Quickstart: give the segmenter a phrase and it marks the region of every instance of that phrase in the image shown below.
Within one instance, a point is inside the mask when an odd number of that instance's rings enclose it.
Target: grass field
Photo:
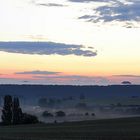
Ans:
[[[76,122],[57,124],[43,124],[27,125],[7,126],[0,126],[0,140],[140,140],[140,120],[139,116],[134,118],[128,118],[116,119],[100,120],[88,121],[80,122]]]

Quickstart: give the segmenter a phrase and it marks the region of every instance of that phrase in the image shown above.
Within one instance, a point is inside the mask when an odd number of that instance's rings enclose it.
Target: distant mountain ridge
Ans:
[[[140,85],[118,85],[100,86],[79,86],[61,85],[0,85],[0,96],[2,96],[8,94],[17,96],[23,96],[29,98],[33,98],[46,96],[51,97],[65,97],[72,96],[79,97],[79,95],[83,94],[88,97],[99,98],[104,98],[120,96],[140,96]]]

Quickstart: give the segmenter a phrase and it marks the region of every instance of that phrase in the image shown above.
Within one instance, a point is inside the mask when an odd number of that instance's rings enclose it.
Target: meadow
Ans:
[[[96,120],[90,121],[74,122],[70,122],[51,124],[38,124],[26,125],[6,126],[0,126],[0,140],[139,140],[140,138],[140,118],[138,117],[134,117],[132,118],[126,118],[112,119]]]

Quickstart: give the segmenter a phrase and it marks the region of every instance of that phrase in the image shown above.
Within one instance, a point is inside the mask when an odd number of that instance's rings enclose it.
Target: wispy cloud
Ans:
[[[54,7],[63,7],[67,5],[65,5],[54,3],[37,3],[34,5],[41,6]]]
[[[140,78],[140,75],[113,75],[113,76],[117,77],[121,77],[134,78]]]
[[[84,2],[89,2],[93,0],[70,0],[68,1],[75,2],[81,2],[79,3]]]
[[[0,84],[30,84],[34,83],[33,80],[27,79],[23,80],[25,79],[20,80],[22,79],[10,78],[1,78],[0,76]]]
[[[94,84],[108,84],[109,82],[110,81],[106,78],[101,76],[92,76],[76,75],[65,75],[65,74],[61,72],[48,71],[32,70],[34,71],[29,71],[17,72],[13,74],[20,75],[24,75],[26,78],[26,75],[30,75],[31,76],[30,78],[35,81],[47,81],[51,83],[62,84],[89,84],[93,85]]]
[[[34,70],[32,71],[26,71],[16,72],[11,75],[7,75],[0,77],[0,84],[3,83],[12,83],[12,80],[15,83],[19,83],[19,84],[23,83],[24,84],[28,83],[33,84],[50,84],[67,85],[106,85],[110,84],[110,80],[106,77],[98,76],[94,76],[76,75],[67,75],[61,72],[49,71]]]
[[[37,6],[41,6],[54,7],[64,7],[67,6],[60,3],[51,3],[44,0],[41,1],[37,0],[32,0],[31,3]]]
[[[78,3],[87,2],[110,2],[107,0],[70,0],[68,1],[75,2],[80,2]],[[112,1],[113,0],[111,0],[111,1]]]
[[[45,71],[36,70],[34,71],[27,71],[21,72],[17,72],[14,74],[18,74],[29,75],[27,74],[32,75],[56,75],[61,73],[59,72]]]
[[[34,76],[32,77],[37,78],[41,80],[49,80],[54,82],[55,83],[71,84],[80,85],[85,85],[83,84],[88,85],[93,85],[98,84],[105,85],[109,84],[109,80],[107,78],[98,76],[90,76],[74,75],[61,75],[59,76],[51,76],[53,77],[45,76]]]
[[[97,51],[93,49],[92,51],[90,50],[84,50],[84,46],[80,45],[73,45],[60,43],[48,42],[0,42],[0,51],[3,51],[13,53],[30,54],[48,55],[56,54],[61,55],[74,55],[81,56],[92,57],[97,55]]]
[[[27,77],[26,75],[30,75],[30,79],[33,79],[31,80],[30,81],[33,81],[37,83],[37,81],[39,82],[46,83],[47,80],[47,83],[56,84],[66,84],[81,85],[85,85],[83,84],[90,85],[101,84],[105,85],[109,84],[110,81],[105,77],[99,76],[92,76],[76,75],[65,75],[65,74],[61,72],[47,71],[33,70],[35,71],[29,71],[17,72],[13,74],[20,75],[24,75],[26,77]],[[29,79],[27,80],[29,81]]]

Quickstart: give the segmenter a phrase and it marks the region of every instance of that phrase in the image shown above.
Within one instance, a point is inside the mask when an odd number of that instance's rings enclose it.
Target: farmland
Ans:
[[[0,126],[0,140],[68,140],[96,140],[139,140],[140,138],[140,118],[138,117],[134,117],[132,118],[127,118],[113,119],[95,120],[91,121],[75,122],[68,122],[57,124],[59,123],[53,124],[39,124],[27,125],[7,126]]]

